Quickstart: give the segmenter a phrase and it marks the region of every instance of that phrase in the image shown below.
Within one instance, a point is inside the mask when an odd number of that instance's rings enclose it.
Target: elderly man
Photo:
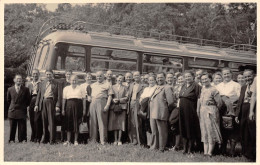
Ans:
[[[90,103],[90,140],[95,142],[98,141],[98,131],[99,133],[100,141],[103,146],[107,141],[107,135],[108,127],[107,129],[108,123],[108,112],[109,108],[112,98],[113,91],[111,86],[110,83],[106,83],[104,80],[104,75],[102,71],[97,71],[96,76],[97,82],[91,84],[91,97],[88,98]]]
[[[42,112],[43,132],[43,138],[41,142],[43,143],[47,143],[49,141],[51,145],[55,143],[56,138],[56,134],[55,115],[56,111],[60,111],[59,102],[58,100],[59,98],[58,82],[56,82],[53,78],[53,71],[51,70],[46,70],[45,72],[46,76],[46,80],[45,80],[40,84],[39,91],[37,96],[34,110],[37,112],[40,111]]]
[[[29,89],[29,91],[31,96],[31,100],[29,108],[28,107],[30,123],[32,132],[31,135],[31,140],[29,141],[36,142],[40,142],[42,135],[42,119],[41,112],[34,112],[34,109],[36,100],[39,87],[40,83],[39,76],[39,71],[38,69],[34,69],[32,72],[32,77],[33,77],[32,81],[28,82],[26,85]]]
[[[227,139],[228,140],[230,140],[231,150],[230,154],[232,155],[230,156],[234,156],[236,143],[238,141],[239,137],[239,129],[237,124],[238,122],[235,110],[236,108],[236,104],[240,95],[240,91],[241,89],[240,85],[232,80],[232,73],[230,68],[223,68],[222,70],[222,74],[224,81],[217,85],[216,87],[220,94],[220,95],[226,106],[226,110],[225,108],[224,111],[220,111],[221,116],[232,116],[236,121],[236,123],[234,123],[234,129],[232,130],[228,130],[223,127],[223,125],[221,125],[222,135],[223,139],[222,150],[222,154],[226,154]]]
[[[14,143],[15,141],[15,137],[17,125],[18,125],[18,140],[19,142],[23,142],[27,141],[26,132],[27,132],[26,127],[26,110],[30,103],[30,96],[29,89],[26,87],[22,86],[22,77],[20,74],[16,74],[18,75],[15,75],[14,80],[15,85],[7,89],[7,102],[9,106],[8,112],[8,116],[10,124],[10,130],[9,143]]]
[[[135,145],[138,143],[140,145],[144,145],[146,144],[145,131],[142,124],[142,119],[137,115],[140,110],[139,100],[144,88],[148,85],[141,84],[140,76],[140,72],[139,71],[135,71],[133,75],[134,79],[134,83],[131,84],[129,88],[129,99],[128,118],[128,135],[131,143]]]
[[[253,71],[251,70],[245,70],[243,74],[244,77],[246,82],[246,85],[242,86],[237,108],[237,112],[236,110],[237,115],[235,116],[239,116],[240,126],[240,130],[242,149],[242,154],[246,157],[250,159],[255,160],[256,156],[256,125],[255,120],[251,120],[249,119],[250,107],[250,103],[253,92],[252,86],[254,77]]]
[[[168,133],[168,124],[167,122],[169,117],[169,113],[173,106],[174,101],[173,94],[171,87],[169,85],[165,85],[165,74],[163,73],[158,73],[156,78],[158,86],[153,94],[151,98],[150,105],[150,122],[152,133],[152,143],[150,148],[153,149],[158,149],[158,147],[160,151],[164,151],[167,143]]]
[[[113,78],[113,72],[110,70],[108,70],[105,75],[106,79],[105,82],[110,83],[108,84],[113,85],[112,76]]]
[[[128,90],[130,86],[133,82],[133,76],[131,72],[127,72],[125,75],[125,82],[123,82],[123,85],[126,86],[127,90]]]

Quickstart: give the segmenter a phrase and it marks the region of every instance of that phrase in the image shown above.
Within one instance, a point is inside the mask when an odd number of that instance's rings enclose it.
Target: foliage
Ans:
[[[101,24],[108,25],[106,28],[88,27],[87,30],[109,31],[116,34],[133,35],[140,37],[148,37],[151,33],[138,33],[132,30],[125,30],[112,28],[112,26],[118,26],[124,28],[129,28],[154,32],[158,32],[166,34],[170,34],[214,40],[243,44],[257,44],[256,35],[256,3],[232,3],[228,4],[210,3],[147,3],[142,4],[130,3],[118,3],[110,4],[106,3],[75,5],[74,6],[68,3],[58,4],[58,8],[53,12],[46,10],[45,4],[5,4],[5,22],[4,26],[5,30],[5,43],[4,47],[5,51],[5,68],[17,68],[26,69],[26,63],[31,53],[31,48],[42,24],[48,19],[55,16],[67,16],[66,21],[71,22],[73,17],[78,20]]]

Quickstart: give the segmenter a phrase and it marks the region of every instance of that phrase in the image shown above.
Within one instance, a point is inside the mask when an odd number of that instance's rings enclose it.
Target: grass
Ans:
[[[158,151],[151,150],[138,146],[134,146],[130,144],[124,144],[121,146],[116,146],[108,144],[104,146],[100,145],[101,144],[90,143],[86,145],[85,144],[81,144],[77,146],[63,146],[61,142],[55,145],[43,144],[39,144],[30,142],[24,143],[16,143],[10,144],[8,143],[9,129],[9,122],[6,120],[4,123],[4,136],[5,140],[4,147],[4,161],[29,162],[92,162],[98,162],[96,161],[105,162],[248,162],[247,158],[241,157],[235,157],[235,158],[220,156],[215,156],[211,158],[205,157],[201,154],[196,153],[192,155],[183,155],[181,151],[178,152],[174,151],[166,151],[162,153]],[[30,125],[28,121],[27,125],[28,129],[28,137],[30,137]]]

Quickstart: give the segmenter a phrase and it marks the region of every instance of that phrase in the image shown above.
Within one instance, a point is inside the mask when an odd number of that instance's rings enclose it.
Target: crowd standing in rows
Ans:
[[[66,79],[58,82],[53,78],[53,70],[45,70],[46,80],[40,81],[38,69],[33,69],[32,74],[32,82],[25,83],[27,87],[22,86],[22,76],[18,74],[14,77],[15,86],[8,88],[7,97],[9,105],[8,115],[10,123],[10,132],[9,143],[14,143],[16,130],[18,124],[18,142],[27,142],[26,118],[28,110],[32,132],[31,142],[56,144],[56,123],[55,119],[56,113],[61,112],[61,141],[66,145],[72,145],[72,134],[74,138],[74,145],[78,146],[79,126],[85,118],[89,122],[89,141],[98,142],[104,146],[108,141],[108,132],[113,132],[113,145],[122,145],[123,134],[127,134],[126,138],[130,143],[152,149],[166,150],[170,143],[174,145],[170,150],[177,151],[183,149],[183,154],[191,154],[197,151],[204,151],[204,156],[211,156],[215,154],[227,155],[227,142],[231,143],[228,155],[235,156],[236,143],[241,141],[242,149],[242,155],[252,160],[256,160],[256,79],[252,70],[246,70],[237,76],[237,82],[232,80],[232,70],[224,67],[221,72],[217,72],[212,75],[200,69],[195,72],[187,70],[182,73],[149,73],[142,76],[139,71],[128,72],[124,75],[120,74],[116,75],[116,84],[113,83],[113,74],[111,69],[104,74],[102,70],[95,73],[96,82],[92,83],[92,73],[85,74],[85,83],[80,85],[78,77],[70,70],[65,73]]]

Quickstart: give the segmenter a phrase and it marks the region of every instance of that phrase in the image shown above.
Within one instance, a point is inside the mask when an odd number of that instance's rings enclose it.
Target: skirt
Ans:
[[[118,130],[125,131],[126,129],[126,110],[121,110],[123,111],[119,113],[115,113],[112,108],[111,110],[110,108],[109,113],[109,118],[108,127],[108,131],[113,131]]]
[[[68,99],[66,103],[65,118],[65,129],[66,131],[75,132],[79,132],[79,124],[81,123],[83,115],[83,111],[82,106],[83,103],[81,99]]]

